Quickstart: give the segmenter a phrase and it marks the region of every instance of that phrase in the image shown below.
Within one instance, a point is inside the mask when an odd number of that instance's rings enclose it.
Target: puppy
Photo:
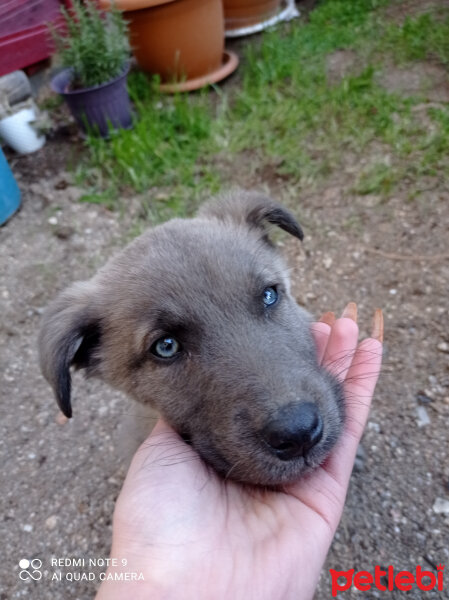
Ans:
[[[139,402],[153,406],[219,474],[241,482],[275,487],[293,481],[323,462],[340,434],[344,418],[343,390],[335,378],[318,365],[308,314],[296,304],[290,293],[289,275],[278,251],[269,239],[266,224],[274,224],[302,241],[303,232],[291,213],[265,196],[247,192],[235,192],[203,206],[194,219],[174,219],[145,232],[112,259],[89,281],[75,283],[59,295],[45,313],[39,340],[41,370],[53,388],[60,408],[67,417],[72,417],[70,367],[80,368],[129,394]]]

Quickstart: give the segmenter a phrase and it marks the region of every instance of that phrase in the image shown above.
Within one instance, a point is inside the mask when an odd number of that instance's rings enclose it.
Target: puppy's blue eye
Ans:
[[[166,336],[159,339],[152,345],[151,350],[152,353],[160,358],[167,359],[174,357],[181,350],[181,346],[178,341],[174,337]]]
[[[273,287],[266,287],[263,293],[263,301],[265,305],[266,306],[270,306],[276,303],[278,299],[278,294],[277,290]]]

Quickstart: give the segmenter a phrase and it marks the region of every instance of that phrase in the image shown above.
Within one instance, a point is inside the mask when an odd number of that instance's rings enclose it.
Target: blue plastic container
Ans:
[[[18,186],[6,159],[0,147],[0,225],[4,224],[14,213],[19,208],[21,195]]]

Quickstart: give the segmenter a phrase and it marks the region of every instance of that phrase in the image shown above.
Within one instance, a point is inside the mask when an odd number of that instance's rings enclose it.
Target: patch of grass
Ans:
[[[424,14],[413,19],[408,17],[402,25],[389,25],[382,40],[383,49],[390,52],[395,60],[402,63],[411,61],[431,59],[449,66],[449,17],[438,18],[432,14]]]
[[[141,220],[155,221],[175,215],[184,216],[192,211],[201,197],[229,183],[221,171],[218,156],[232,157],[239,170],[239,156],[251,157],[251,171],[264,174],[264,168],[290,180],[291,185],[318,180],[343,167],[347,156],[360,156],[374,143],[384,146],[391,157],[391,167],[380,162],[362,173],[354,185],[358,194],[378,193],[387,197],[404,178],[416,178],[447,166],[449,151],[449,114],[446,107],[428,112],[436,127],[431,130],[413,109],[420,99],[403,97],[391,93],[379,85],[376,75],[380,68],[393,60],[420,60],[431,55],[446,65],[449,56],[449,19],[425,15],[407,21],[402,25],[384,23],[379,10],[388,0],[323,0],[311,14],[309,22],[296,21],[265,33],[259,41],[248,40],[241,67],[241,86],[211,95],[209,91],[172,97],[162,96],[143,74],[131,74],[129,85],[136,112],[135,129],[112,135],[110,140],[87,138],[88,159],[79,174],[94,192],[93,201],[101,201],[105,188],[113,193],[104,197],[107,202],[123,193],[151,191],[142,200]],[[329,83],[327,59],[330,53],[349,48],[361,59],[358,70],[334,84]]]
[[[63,103],[63,97],[60,95],[52,95],[45,99],[41,102],[40,101],[39,106],[42,110],[46,110],[50,111],[55,110],[60,107]]]
[[[116,207],[115,192],[110,188],[108,188],[100,192],[86,193],[82,195],[79,201],[83,203],[99,204],[104,206],[110,210],[114,210]]]
[[[118,190],[128,187],[141,193],[150,187],[171,186],[174,200],[179,195],[176,190],[184,192],[186,188],[198,190],[204,187],[219,189],[218,181],[207,165],[200,165],[199,160],[211,141],[212,112],[209,106],[209,97],[205,94],[198,96],[194,105],[187,96],[166,97],[158,94],[155,86],[151,86],[146,76],[141,73],[132,73],[129,83],[130,94],[134,102],[136,115],[133,130],[114,132],[108,140],[89,135],[86,142],[89,152],[89,163],[80,171],[81,178],[100,192],[106,186]]]
[[[354,190],[357,193],[361,195],[376,194],[383,196],[389,194],[399,179],[400,177],[400,172],[392,166],[384,163],[378,163],[371,166],[361,173],[359,180]]]
[[[435,132],[427,135],[420,142],[418,148],[421,153],[418,168],[419,175],[427,175],[434,176],[438,174],[449,176],[449,111],[447,107],[439,109],[433,108],[429,109],[429,114],[435,125]]]

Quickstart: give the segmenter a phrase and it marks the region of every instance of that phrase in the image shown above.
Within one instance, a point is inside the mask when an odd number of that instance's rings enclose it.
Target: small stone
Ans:
[[[69,238],[73,235],[75,231],[73,227],[69,225],[59,225],[54,229],[53,234],[58,238],[62,240],[65,240]]]
[[[323,260],[323,264],[326,270],[329,270],[332,265],[333,261],[333,260],[330,256],[326,256]]]
[[[437,514],[442,514],[449,515],[449,500],[437,497],[434,503],[433,507],[433,511]]]
[[[109,411],[109,407],[105,406],[100,406],[98,410],[98,414],[100,418],[101,418],[105,417],[108,413]]]
[[[54,186],[55,189],[60,190],[65,190],[68,186],[69,185],[67,181],[64,179],[59,180]]]
[[[422,393],[426,396],[430,398],[431,400],[435,400],[435,395],[433,391],[434,390],[428,389],[430,388],[425,388]]]
[[[440,342],[437,346],[437,348],[440,352],[445,353],[449,353],[449,344],[446,342]]]
[[[430,424],[430,418],[424,406],[418,406],[417,409],[417,423],[418,427],[422,427],[426,426]]]
[[[27,532],[29,532],[27,533],[32,532],[33,528],[33,526],[29,524],[25,524],[23,527],[23,531]]]
[[[377,433],[379,433],[381,432],[381,428],[379,424],[375,422],[369,422],[368,425],[368,429]]]
[[[416,397],[417,400],[419,404],[423,405],[427,405],[431,403],[432,402],[432,398],[431,398],[426,394],[422,393],[418,393]]]
[[[52,515],[46,519],[45,524],[46,528],[50,530],[53,530],[57,526],[58,518],[56,515]]]
[[[366,453],[362,445],[360,444],[359,443],[357,450],[356,456],[354,464],[354,469],[353,467],[354,472],[362,472],[365,468]]]

